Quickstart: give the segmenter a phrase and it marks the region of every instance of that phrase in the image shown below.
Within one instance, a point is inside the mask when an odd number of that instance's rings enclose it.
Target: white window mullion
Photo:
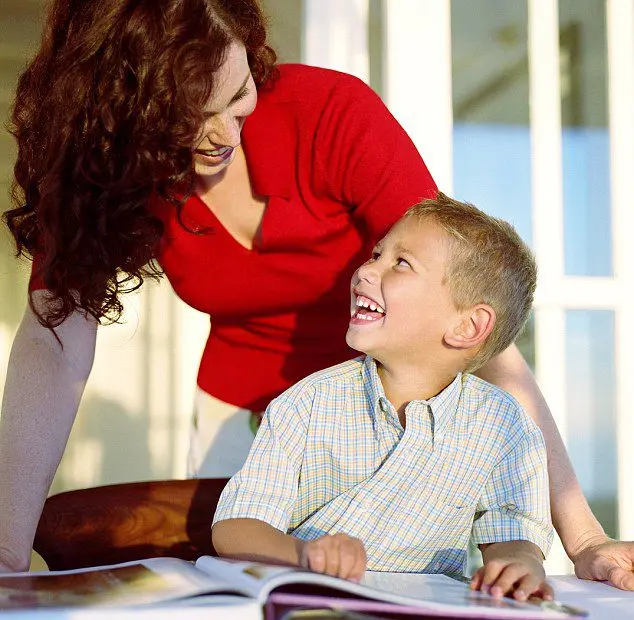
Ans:
[[[305,0],[304,9],[304,31],[302,60],[306,64],[338,70],[355,75],[367,83],[369,82],[368,21],[369,9],[368,0]]]
[[[453,132],[450,0],[389,0],[385,5],[385,98],[390,110],[406,130],[424,159],[433,177],[442,191],[451,194],[453,186],[452,137]]]
[[[568,276],[561,280],[559,287],[547,286],[543,288],[539,282],[534,300],[536,308],[551,306],[564,307],[568,309],[593,310],[614,310],[622,293],[616,280],[612,277]],[[547,265],[538,276],[542,279],[544,269],[548,269]]]
[[[634,194],[634,35],[634,6],[631,0],[607,0],[607,10],[609,119],[611,155],[611,182],[614,262],[615,275],[621,295],[615,312],[616,386],[617,429],[616,434],[618,461],[618,517],[620,538],[634,539],[634,486],[631,481],[634,468],[634,451],[631,446],[631,441],[634,436],[634,407],[630,389],[630,383],[634,374],[634,333],[631,328],[634,321],[634,244],[631,239],[634,232],[634,208],[632,203]]]
[[[558,32],[559,26],[556,0],[529,0],[529,66],[532,169],[532,207],[534,248],[539,268],[540,293],[538,311],[542,309],[552,317],[555,312],[564,312],[559,295],[564,279],[564,247],[561,118]],[[537,378],[548,400],[560,430],[565,438],[565,349],[564,330],[550,331],[561,324],[561,320],[552,318],[542,325],[538,317],[536,332]]]
[[[535,311],[536,378],[549,404],[558,427],[565,442],[566,432],[565,313],[558,292],[564,282],[564,246],[561,116],[559,51],[559,24],[557,0],[528,0],[528,7],[530,112],[533,234],[535,255],[540,269],[540,293]],[[546,564],[548,573],[564,573],[569,571],[569,562],[558,540]]]

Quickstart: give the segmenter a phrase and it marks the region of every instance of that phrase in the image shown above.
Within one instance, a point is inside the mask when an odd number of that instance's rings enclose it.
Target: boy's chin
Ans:
[[[368,355],[372,355],[370,349],[367,345],[362,342],[362,338],[352,330],[348,329],[346,336],[346,342],[349,347],[361,353]]]

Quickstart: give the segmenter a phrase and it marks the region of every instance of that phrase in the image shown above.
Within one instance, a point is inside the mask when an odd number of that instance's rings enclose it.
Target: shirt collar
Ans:
[[[427,400],[412,401],[412,404],[427,406],[431,409],[434,420],[434,435],[442,430],[453,416],[457,408],[461,396],[464,377],[463,373],[458,373],[455,379],[437,395]],[[390,407],[378,374],[375,359],[366,354],[362,369],[364,387],[376,417],[381,410],[386,410],[386,406]]]
[[[390,408],[390,404],[385,395],[385,393],[377,371],[376,362],[372,356],[366,354],[362,368],[363,383],[369,403],[371,404],[375,419],[380,419],[382,411],[388,411]]]
[[[455,379],[437,395],[426,401],[431,408],[435,424],[435,433],[437,433],[446,426],[447,422],[453,417],[458,406],[462,391],[464,377],[463,373],[458,373]]]
[[[296,155],[296,140],[289,117],[293,118],[293,111],[282,101],[271,100],[274,95],[269,92],[271,86],[263,86],[259,92],[259,99],[254,112],[245,120],[241,139],[248,167],[250,179],[255,193],[264,196],[279,196],[287,199],[291,197],[293,159]]]

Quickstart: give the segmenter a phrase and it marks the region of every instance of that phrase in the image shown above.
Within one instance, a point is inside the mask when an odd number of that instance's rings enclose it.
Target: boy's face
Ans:
[[[414,362],[426,359],[445,348],[444,335],[459,322],[459,313],[454,304],[448,286],[443,283],[449,254],[449,240],[447,235],[431,218],[420,221],[415,218],[398,221],[383,239],[375,247],[371,258],[356,271],[351,280],[351,317],[346,338],[348,345],[357,350],[372,356],[380,362]]]

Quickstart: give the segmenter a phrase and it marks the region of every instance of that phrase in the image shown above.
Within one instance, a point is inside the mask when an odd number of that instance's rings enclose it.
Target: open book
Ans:
[[[487,595],[471,591],[465,583],[447,576],[406,573],[367,573],[360,584],[295,568],[265,565],[251,562],[232,562],[203,555],[195,564],[171,558],[158,558],[137,562],[87,569],[42,573],[0,574],[0,611],[10,609],[99,607],[104,608],[174,604],[185,599],[193,605],[204,595],[238,595],[251,604],[252,618],[262,617],[263,609],[267,618],[280,617],[280,609],[295,609],[299,607],[345,609],[357,612],[412,615],[424,613],[429,615],[476,618],[559,618],[586,615],[581,611],[554,603],[523,603],[508,599],[497,600]]]

